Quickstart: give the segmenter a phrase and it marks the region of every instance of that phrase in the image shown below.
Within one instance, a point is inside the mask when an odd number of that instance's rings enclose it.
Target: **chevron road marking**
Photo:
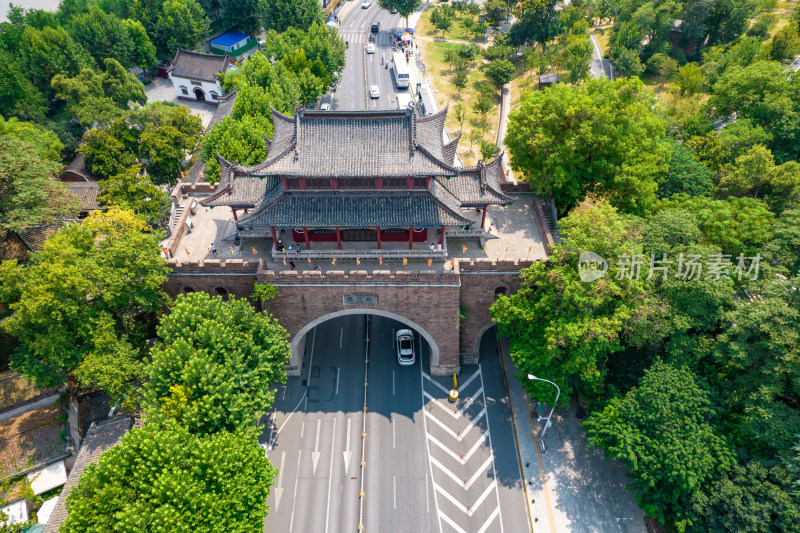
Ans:
[[[498,506],[492,514],[491,514],[482,527],[478,531],[478,533],[485,533],[485,532],[492,523],[495,517],[499,515],[500,513],[500,509]],[[502,520],[501,522],[501,532],[502,530]]]
[[[484,463],[479,468],[467,482],[466,487],[469,488],[488,467],[493,464],[493,453],[491,453]]]
[[[463,511],[467,515],[467,511],[465,503],[458,500],[458,499],[451,495],[441,487],[434,482],[434,490],[438,491],[443,496],[459,509]]]
[[[449,394],[449,390],[447,389],[439,383],[433,380],[432,379],[429,375],[424,372],[422,372],[424,378],[425,378],[431,383],[437,387],[441,390],[446,394]]]
[[[430,463],[438,467],[443,473],[449,477],[455,482],[460,485],[464,483],[463,479],[460,478],[454,474],[441,463],[433,457],[429,457]]]
[[[426,410],[423,410],[424,415],[434,422],[452,437],[460,442],[464,439],[472,428],[476,426],[478,421],[487,413],[485,406],[480,413],[472,420],[465,430],[462,431],[460,435],[448,427],[437,418]]]
[[[458,462],[463,465],[465,462],[459,455],[454,452],[449,448],[431,435],[427,435],[428,439],[439,447],[443,451]]]
[[[495,491],[497,502],[496,514],[500,515],[500,504],[499,491]],[[491,435],[489,433],[489,420],[487,416],[487,434],[489,434],[488,441],[489,439],[489,446],[490,450],[493,450],[491,439]],[[492,471],[493,479],[497,479],[496,469],[494,464],[492,461]],[[503,524],[502,520],[502,516],[499,517],[500,525],[500,533],[504,532]],[[483,528],[481,528],[480,533],[484,533],[483,532],[490,522],[488,519]],[[481,389],[483,389],[483,379],[481,373]],[[491,518],[489,519],[493,519],[494,513]],[[480,371],[480,364],[479,366],[479,373]]]
[[[463,391],[476,377],[478,377],[479,373],[475,372],[459,387],[458,388],[459,393]]]
[[[464,454],[464,459],[463,457],[462,463],[466,463],[471,457],[478,449],[481,445],[485,443],[489,436],[488,430],[483,433],[479,439],[475,442],[470,450]]]
[[[495,479],[490,484],[476,501],[467,512],[468,515],[471,516],[476,512],[479,507],[488,496],[492,490],[496,488],[497,483]]]
[[[449,525],[458,532],[461,533],[467,533],[466,531],[459,526],[451,519],[448,516],[441,512],[438,513],[441,519],[442,519]]]
[[[439,399],[435,398],[427,393],[423,391],[423,395],[427,398],[434,404],[438,406],[456,420],[458,420],[461,416],[462,411],[460,410],[454,413],[451,408],[443,404]]]
[[[451,457],[463,465],[464,465],[479,448],[483,444],[486,442],[488,436],[488,432],[485,432],[473,445],[471,449],[461,457],[433,436],[429,434],[427,436],[430,440]]]
[[[479,395],[483,395],[484,389],[483,391],[483,387],[481,387],[476,393],[475,395],[471,396],[461,409],[462,412],[468,410],[474,402],[475,401],[477,396]]]

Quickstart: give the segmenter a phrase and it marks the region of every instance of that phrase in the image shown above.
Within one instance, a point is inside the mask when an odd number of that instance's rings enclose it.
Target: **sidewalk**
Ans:
[[[587,450],[588,441],[576,415],[575,406],[568,409],[556,409],[553,415],[552,424],[545,437],[547,451],[541,452],[538,436],[544,424],[531,417],[529,400],[515,374],[517,369],[508,353],[508,343],[501,342],[501,351],[505,367],[522,468],[534,533],[602,533],[610,531],[645,533],[644,512],[636,504],[633,494],[625,488],[626,471],[616,462],[606,461],[598,449]]]

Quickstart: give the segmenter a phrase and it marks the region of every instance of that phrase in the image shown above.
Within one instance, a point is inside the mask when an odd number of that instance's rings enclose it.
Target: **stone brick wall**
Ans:
[[[519,273],[533,261],[480,259],[471,261],[456,261],[453,271],[372,271],[284,271],[278,272],[267,270],[257,261],[213,259],[202,262],[169,261],[173,269],[164,288],[170,296],[193,291],[247,297],[252,293],[254,281],[268,282],[279,288],[278,296],[264,305],[264,310],[270,312],[289,331],[292,355],[286,371],[290,375],[299,375],[302,370],[306,334],[318,324],[340,315],[372,313],[393,318],[418,331],[431,347],[431,375],[447,375],[460,372],[460,364],[477,364],[481,337],[492,325],[489,309],[498,293],[511,294],[520,287]],[[343,299],[347,296],[374,296],[375,300],[351,305]],[[461,320],[456,317],[463,308],[467,317]]]
[[[274,315],[290,334],[292,345],[292,359],[286,371],[296,375],[301,371],[305,334],[318,323],[338,315],[362,313],[369,311],[401,321],[418,331],[431,345],[431,374],[444,375],[459,371],[458,329],[456,320],[459,304],[460,283],[457,274],[450,272],[405,272],[375,271],[369,274],[365,271],[331,271],[281,272],[263,271],[258,274],[258,281],[267,281],[279,288],[277,298],[267,303],[264,308]],[[345,305],[344,295],[373,295],[377,297],[375,304]]]
[[[458,271],[461,282],[460,306],[464,308],[466,319],[461,320],[460,331],[460,360],[462,364],[476,364],[478,360],[478,351],[483,333],[494,325],[490,315],[489,308],[499,292],[507,295],[516,291],[520,285],[519,273],[534,261],[477,259],[473,261],[463,261],[458,263]]]

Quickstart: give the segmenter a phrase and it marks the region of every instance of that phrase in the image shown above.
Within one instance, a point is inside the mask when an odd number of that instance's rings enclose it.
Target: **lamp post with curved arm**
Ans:
[[[558,400],[560,393],[560,389],[557,384],[551,381],[528,374],[528,379],[541,381],[549,383],[556,387],[557,391],[557,395],[554,403],[548,416],[545,420],[546,420],[545,426],[542,432],[540,439],[540,445],[543,452],[545,449],[545,447],[543,439],[548,428],[551,424],[551,417]],[[544,420],[542,417],[538,417],[538,421]]]

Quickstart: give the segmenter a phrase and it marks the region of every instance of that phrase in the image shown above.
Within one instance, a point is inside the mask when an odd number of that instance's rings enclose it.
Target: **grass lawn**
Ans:
[[[463,22],[464,18],[472,18],[477,24],[477,16],[474,17],[468,14],[464,13],[453,18],[451,28],[444,33],[445,40],[469,41],[479,44],[483,42],[483,36],[475,38],[474,34],[468,33],[465,28]],[[432,38],[442,38],[442,31],[435,28],[430,20],[432,9],[426,9],[422,15],[416,26],[417,36]]]
[[[446,126],[448,133],[454,136],[459,133],[460,127],[455,115],[455,106],[460,103],[464,106],[467,117],[463,123],[462,138],[459,144],[458,154],[465,166],[475,165],[480,157],[477,142],[470,148],[469,135],[471,131],[478,130],[478,114],[472,109],[479,96],[477,86],[480,82],[489,80],[476,68],[469,73],[467,86],[458,95],[458,91],[451,82],[453,74],[444,60],[446,50],[457,47],[456,43],[425,41],[418,41],[424,58],[437,102],[440,109],[449,104]],[[499,89],[492,98],[493,106],[487,115],[489,125],[483,133],[483,140],[494,142],[496,136],[499,117],[500,95]]]

